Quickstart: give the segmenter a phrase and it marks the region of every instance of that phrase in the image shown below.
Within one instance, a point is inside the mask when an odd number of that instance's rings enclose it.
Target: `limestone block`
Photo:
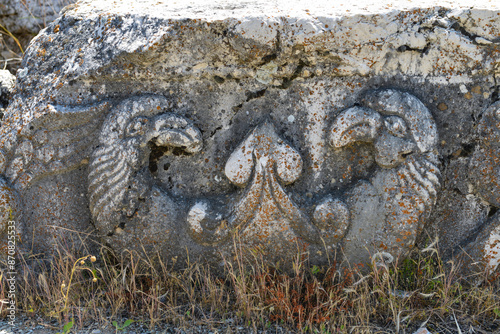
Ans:
[[[20,208],[16,212],[22,233],[34,240],[23,247],[37,253],[51,253],[55,243],[65,241],[78,233],[89,235],[118,253],[129,250],[162,257],[182,267],[186,259],[202,259],[217,267],[239,254],[262,255],[268,260],[286,267],[298,256],[307,255],[313,264],[329,264],[335,259],[353,267],[366,268],[378,259],[393,260],[402,258],[413,248],[438,234],[447,257],[472,241],[479,250],[493,247],[482,239],[499,224],[493,217],[500,204],[498,184],[499,164],[498,80],[500,61],[500,5],[488,3],[488,8],[468,1],[398,2],[386,5],[257,1],[248,4],[223,1],[165,2],[161,1],[79,1],[32,40],[17,76],[17,87],[0,131],[3,192]]]

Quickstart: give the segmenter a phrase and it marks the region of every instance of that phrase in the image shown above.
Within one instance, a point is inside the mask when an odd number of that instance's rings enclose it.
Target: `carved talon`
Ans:
[[[223,220],[221,215],[215,215],[209,207],[209,203],[205,201],[201,201],[192,206],[188,214],[187,219],[189,226],[189,231],[192,237],[199,243],[205,245],[211,245],[224,241],[229,235],[229,231],[230,229],[226,220]]]
[[[345,204],[339,200],[328,197],[315,208],[313,215],[314,223],[320,230],[324,238],[329,243],[333,242],[334,243],[340,241],[344,236],[350,224],[350,217],[349,210]]]

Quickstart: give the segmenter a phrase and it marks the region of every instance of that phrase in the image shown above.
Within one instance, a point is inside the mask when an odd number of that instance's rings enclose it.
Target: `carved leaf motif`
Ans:
[[[227,161],[225,169],[226,175],[231,181],[238,185],[244,185],[251,182],[249,190],[235,207],[235,223],[238,227],[246,223],[253,215],[254,211],[258,210],[263,201],[261,197],[265,187],[269,187],[274,204],[284,216],[299,224],[306,221],[299,209],[290,199],[276,179],[278,177],[283,184],[290,184],[297,180],[302,171],[302,159],[297,151],[283,141],[276,133],[273,126],[266,122],[258,127],[240,144]]]
[[[295,182],[300,176],[302,172],[303,162],[299,153],[277,135],[273,125],[266,122],[254,129],[240,145],[233,151],[225,166],[225,175],[237,186],[247,186],[240,199],[233,205],[230,213],[219,216],[228,218],[219,221],[218,228],[208,228],[209,222],[216,218],[209,214],[208,203],[198,202],[190,211],[188,219],[194,237],[201,242],[208,240],[212,243],[220,242],[228,235],[230,230],[236,227],[249,234],[258,234],[260,238],[266,238],[272,229],[283,230],[291,229],[290,235],[301,237],[317,243],[319,235],[317,230],[284,190],[282,186]]]
[[[256,165],[260,165],[265,168],[272,170],[275,168],[278,176],[283,183],[288,184],[292,183],[297,180],[301,173],[303,163],[299,153],[277,136],[271,124],[264,123],[253,131],[236,149],[231,155],[226,163],[225,172],[226,176],[236,185],[243,186],[249,182]]]

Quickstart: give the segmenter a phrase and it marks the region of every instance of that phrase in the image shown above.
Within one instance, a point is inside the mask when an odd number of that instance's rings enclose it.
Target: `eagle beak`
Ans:
[[[185,118],[172,114],[164,114],[156,117],[153,121],[149,136],[151,140],[153,140],[156,145],[161,146],[166,146],[183,148],[187,153],[195,153],[201,150],[202,144],[202,139],[201,134],[195,126],[187,122]]]
[[[365,142],[373,142],[377,135],[382,124],[382,116],[377,112],[368,108],[356,106],[345,110],[336,117],[330,131],[330,137],[329,142],[333,147],[338,148],[345,146],[358,141]]]

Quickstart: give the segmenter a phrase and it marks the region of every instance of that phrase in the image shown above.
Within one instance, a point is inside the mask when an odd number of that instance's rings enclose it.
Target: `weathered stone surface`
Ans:
[[[417,244],[438,233],[446,254],[450,255],[477,235],[476,249],[485,250],[484,234],[498,224],[494,217],[498,203],[498,97],[500,8],[492,3],[485,7],[443,2],[438,5],[393,4],[388,7],[320,4],[256,2],[250,5],[222,2],[181,4],[150,1],[78,2],[33,40],[17,77],[17,89],[1,130],[3,186],[9,203],[15,203],[24,235],[38,237],[27,246],[37,253],[50,252],[53,242],[70,237],[73,231],[88,231],[116,251],[132,250],[157,254],[181,264],[189,253],[190,259],[204,259],[216,265],[242,251],[263,252],[269,261],[286,263],[306,251],[314,264],[326,264],[335,257],[363,267],[380,257],[386,260],[402,257]]]
[[[500,263],[500,215],[497,211],[500,203],[500,102],[496,102],[485,110],[477,127],[477,135],[479,139],[479,144],[477,145],[470,161],[470,179],[482,202],[483,207],[488,206],[487,216],[483,217],[482,222],[482,226],[460,245],[464,248],[464,254],[459,254],[459,258],[463,262],[467,272],[472,274],[479,269],[485,271],[487,275],[493,276]],[[485,277],[475,277],[476,281],[479,282]]]

